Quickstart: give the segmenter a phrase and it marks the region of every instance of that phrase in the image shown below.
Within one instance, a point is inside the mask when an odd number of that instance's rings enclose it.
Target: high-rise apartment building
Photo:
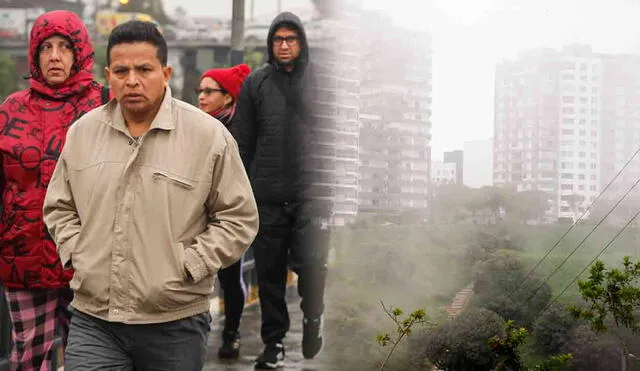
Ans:
[[[610,55],[603,57],[603,83],[601,91],[602,108],[601,125],[602,144],[601,149],[601,187],[606,186],[624,166],[640,148],[640,109],[637,104],[640,100],[640,55]],[[640,155],[637,155],[629,164],[612,185],[617,188],[616,191],[626,191],[640,176]]]
[[[453,151],[448,151],[444,152],[443,158],[443,162],[449,164],[455,164],[456,173],[455,184],[464,185],[464,152],[461,150],[455,150]]]
[[[322,184],[316,184],[315,188],[325,200],[329,202],[331,210],[329,224],[334,225],[342,225],[355,221],[358,209],[358,164],[359,108],[360,60],[361,54],[358,49],[361,12],[356,8],[338,2],[332,10],[332,14],[325,14],[323,18],[312,21],[308,28],[316,31],[316,37],[312,41],[312,61],[317,73],[319,89],[316,95],[317,99],[313,110],[317,118],[322,144],[314,155],[316,168],[326,173]]]
[[[453,162],[446,162],[437,160],[431,161],[431,166],[430,170],[431,174],[431,186],[451,185],[457,184],[457,164]]]
[[[411,208],[425,209],[427,205],[430,174],[431,106],[431,57],[430,38],[427,33],[406,30],[395,27],[385,16],[371,12],[363,16],[363,31],[368,36],[361,45],[364,50],[361,67],[359,158],[360,162],[359,195],[359,211],[395,211]]]
[[[640,70],[637,57],[599,54],[593,52],[589,46],[573,45],[558,51],[547,49],[532,50],[521,54],[517,60],[502,63],[497,67],[495,90],[494,160],[494,184],[499,185],[515,185],[519,190],[536,189],[549,192],[552,201],[548,216],[575,219],[594,201],[602,190],[640,145],[640,113],[634,105],[640,95]],[[627,176],[637,176],[640,169],[637,164],[634,170],[626,172]]]

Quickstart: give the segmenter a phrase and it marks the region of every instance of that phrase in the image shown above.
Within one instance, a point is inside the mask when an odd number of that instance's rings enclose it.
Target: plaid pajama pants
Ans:
[[[32,290],[10,289],[4,288],[12,324],[12,332],[11,371],[52,371],[52,361],[56,355],[53,348],[56,332],[62,337],[63,343],[66,347],[67,337],[70,319],[70,314],[68,306],[73,296],[71,289],[44,289]]]

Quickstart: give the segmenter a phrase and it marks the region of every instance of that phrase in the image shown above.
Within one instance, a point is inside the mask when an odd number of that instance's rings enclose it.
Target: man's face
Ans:
[[[106,77],[115,96],[123,109],[138,114],[142,114],[156,110],[162,99],[172,73],[171,67],[162,65],[157,55],[157,47],[150,43],[144,42],[137,42],[133,43],[123,43],[113,46],[110,52],[110,64],[105,70]]]
[[[70,76],[72,67],[74,62],[74,57],[73,46],[69,40],[59,35],[55,35],[46,39],[40,44],[38,58],[40,69],[43,77],[47,83],[52,86],[58,85],[62,83]]]
[[[286,27],[280,27],[275,32],[272,39],[272,51],[278,63],[285,65],[291,64],[299,57],[301,50],[299,36],[297,31]]]

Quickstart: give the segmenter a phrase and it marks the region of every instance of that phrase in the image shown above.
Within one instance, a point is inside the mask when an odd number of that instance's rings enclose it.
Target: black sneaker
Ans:
[[[322,317],[312,319],[306,318],[303,319],[303,329],[302,352],[305,359],[312,359],[318,354],[321,349],[323,344],[322,331]]]
[[[280,367],[284,367],[285,351],[284,347],[282,343],[276,343],[274,344],[268,344],[265,348],[261,355],[256,359],[255,364],[255,369],[275,369]]]
[[[240,341],[240,334],[236,331],[225,331],[222,335],[223,342],[221,346],[218,351],[218,357],[221,359],[236,359],[239,357]]]

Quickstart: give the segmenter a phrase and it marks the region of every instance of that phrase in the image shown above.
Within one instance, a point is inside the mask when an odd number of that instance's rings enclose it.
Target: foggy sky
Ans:
[[[219,17],[231,17],[232,5],[232,0],[163,0],[168,11],[172,11],[178,6],[184,7],[190,15],[214,16]],[[255,0],[255,16],[275,11],[277,7],[277,0]],[[311,4],[310,0],[281,0],[281,5],[283,9],[288,8]],[[252,0],[245,0],[245,9],[249,15],[250,4]],[[204,3],[208,5],[203,6]]]
[[[443,150],[462,149],[464,141],[490,138],[493,134],[493,94],[495,65],[506,58],[513,58],[518,51],[537,47],[552,47],[558,49],[564,45],[576,42],[590,44],[595,52],[612,53],[640,53],[640,24],[637,20],[640,13],[640,2],[633,0],[397,0],[363,0],[364,7],[379,9],[392,16],[397,24],[416,29],[427,29],[433,33],[433,140],[432,158],[441,159]],[[203,0],[165,0],[170,10],[181,4],[191,13],[230,17],[232,0],[209,1],[217,6],[202,7]],[[256,15],[274,11],[278,0],[256,0]],[[310,0],[281,0],[283,9],[308,5]]]

